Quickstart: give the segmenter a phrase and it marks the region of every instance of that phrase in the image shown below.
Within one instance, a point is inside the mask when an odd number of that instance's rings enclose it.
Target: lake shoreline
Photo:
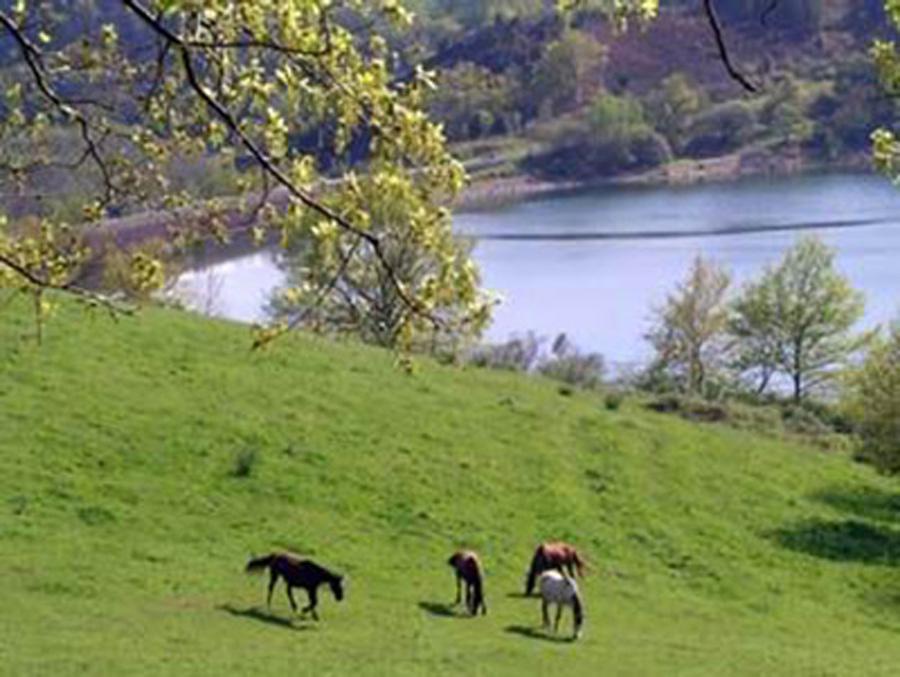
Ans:
[[[874,174],[869,155],[865,153],[852,155],[840,162],[821,162],[805,157],[801,153],[781,155],[759,152],[742,152],[700,160],[680,159],[649,171],[583,180],[552,181],[525,174],[476,180],[469,184],[451,206],[458,213],[483,211],[512,205],[541,197],[602,188],[694,186],[704,184],[728,184],[754,178],[778,178],[841,172],[846,173]]]

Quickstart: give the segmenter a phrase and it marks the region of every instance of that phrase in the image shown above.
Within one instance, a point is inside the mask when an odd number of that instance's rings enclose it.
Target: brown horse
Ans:
[[[466,606],[472,616],[477,615],[479,608],[484,616],[487,612],[486,604],[484,598],[482,568],[477,554],[472,551],[457,551],[446,562],[455,570],[457,588],[456,605],[461,602],[461,583],[465,582],[465,594]]]
[[[571,577],[578,576],[583,577],[587,565],[574,546],[563,542],[546,542],[539,545],[536,549],[527,575],[526,582],[525,594],[530,596],[534,589],[538,576],[545,571],[555,569],[561,572],[565,569]]]
[[[266,606],[270,607],[273,590],[279,577],[285,580],[287,591],[287,596],[293,610],[297,613],[297,606],[292,591],[293,586],[306,589],[309,604],[301,610],[302,615],[310,611],[314,620],[320,620],[315,610],[318,601],[317,588],[324,583],[328,583],[336,600],[340,601],[343,597],[343,577],[330,571],[308,559],[289,553],[274,553],[266,556],[249,560],[245,570],[249,573],[268,568],[270,573]]]

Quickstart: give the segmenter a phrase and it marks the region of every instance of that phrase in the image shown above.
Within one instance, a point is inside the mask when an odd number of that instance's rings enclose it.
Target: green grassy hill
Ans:
[[[0,670],[5,674],[550,674],[680,674],[889,675],[900,665],[900,505],[896,486],[844,457],[645,411],[635,401],[608,412],[594,395],[561,396],[553,383],[511,375],[423,364],[413,377],[395,368],[389,353],[301,336],[287,338],[267,355],[252,354],[245,329],[156,309],[116,324],[67,306],[49,326],[43,348],[20,339],[30,329],[25,311],[14,305],[0,310]],[[539,603],[520,597],[524,571],[536,542],[546,538],[569,539],[584,549],[594,568],[585,581],[587,634],[577,643],[551,641],[539,632]],[[279,587],[270,616],[264,609],[265,579],[242,573],[247,558],[278,547],[307,553],[350,576],[348,596],[338,605],[324,589],[319,624],[294,618]],[[458,544],[477,548],[486,562],[488,617],[474,619],[450,617],[443,606],[455,593],[446,557]],[[237,457],[257,454],[249,477],[235,477]]]

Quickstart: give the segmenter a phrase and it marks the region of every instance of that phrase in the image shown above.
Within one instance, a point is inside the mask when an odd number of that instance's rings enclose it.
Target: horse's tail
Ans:
[[[535,552],[527,575],[525,596],[530,596],[534,589],[537,577],[544,569],[544,558],[543,545],[539,545]]]
[[[577,550],[573,548],[572,551],[572,560],[575,566],[578,576],[583,578],[586,571],[590,568],[587,563],[580,555]]]
[[[245,568],[245,572],[250,573],[254,573],[266,568],[270,567],[276,556],[274,553],[262,557],[251,559],[247,564]]]
[[[575,635],[577,638],[584,619],[584,611],[580,595],[580,593],[576,591],[573,596],[572,602],[575,630]]]

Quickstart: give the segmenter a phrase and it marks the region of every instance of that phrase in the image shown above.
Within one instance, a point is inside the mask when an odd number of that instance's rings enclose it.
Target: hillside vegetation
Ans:
[[[0,310],[0,661],[4,674],[480,674],[679,674],[890,675],[900,663],[900,502],[896,485],[844,457],[723,427],[697,424],[646,411],[635,400],[609,412],[596,395],[563,396],[552,383],[510,374],[445,367],[422,360],[413,376],[396,368],[390,353],[301,336],[287,337],[266,354],[251,353],[245,328],[156,309],[116,324],[64,305],[39,348],[22,337],[31,331],[27,309],[11,304]],[[520,597],[524,571],[536,542],[547,537],[571,540],[584,550],[593,567],[585,582],[587,633],[579,643],[550,641],[540,630],[538,601]],[[265,579],[242,573],[247,557],[278,548],[301,551],[350,576],[347,596],[339,605],[323,590],[319,624],[293,617],[280,587],[270,615],[264,608]],[[446,556],[459,544],[479,549],[487,566],[487,617],[453,618],[445,605],[455,594]]]

